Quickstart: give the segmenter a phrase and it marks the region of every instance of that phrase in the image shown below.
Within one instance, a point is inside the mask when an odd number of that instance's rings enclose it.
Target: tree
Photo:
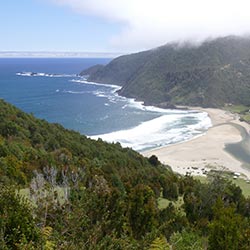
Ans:
[[[240,215],[235,213],[235,207],[231,206],[225,207],[221,199],[216,202],[214,209],[214,214],[215,218],[211,223],[209,227],[209,250],[233,250],[248,249],[241,247],[242,240],[241,236],[243,233],[243,219]]]
[[[152,231],[155,227],[157,223],[156,221],[157,209],[157,205],[155,197],[153,192],[151,188],[145,185],[141,184],[138,184],[132,191],[129,196],[129,219],[131,227],[133,232],[133,236],[137,239],[139,239],[143,236],[148,232]]]
[[[157,166],[161,164],[157,157],[158,156],[152,155],[153,156],[149,157],[148,161],[150,161],[148,162],[154,166]]]
[[[0,230],[1,228],[0,237],[1,235],[0,244],[0,249],[17,249],[17,246],[21,244],[29,245],[31,250],[31,246],[36,246],[41,238],[40,230],[35,224],[32,214],[30,206],[28,201],[15,192],[14,188],[0,186]]]

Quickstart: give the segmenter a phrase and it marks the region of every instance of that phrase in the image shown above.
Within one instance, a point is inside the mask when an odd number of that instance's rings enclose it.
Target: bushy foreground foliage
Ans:
[[[57,124],[51,124],[27,114],[0,100],[0,237],[0,249],[122,249],[221,249],[249,249],[249,229],[250,201],[243,196],[240,188],[218,176],[214,176],[207,184],[203,184],[189,176],[183,177],[174,174],[168,167],[161,164],[156,157],[145,158],[138,153],[128,148],[123,148],[118,144],[109,144],[100,140],[93,141],[76,132],[67,130]],[[174,201],[178,199],[183,201],[182,207],[175,207],[170,201],[167,207],[160,209],[158,205],[158,197]],[[226,247],[230,243],[231,248]]]

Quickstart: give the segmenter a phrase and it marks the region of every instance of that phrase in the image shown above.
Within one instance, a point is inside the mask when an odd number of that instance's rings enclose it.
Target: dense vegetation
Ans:
[[[136,98],[144,101],[149,104],[166,106],[179,105],[194,105],[208,107],[220,107],[227,103],[240,104],[250,106],[250,38],[228,37],[205,42],[201,46],[170,44],[151,50],[135,54],[122,56],[115,59],[104,67],[100,67],[94,71],[83,71],[82,74],[88,74],[90,81],[123,85],[119,93],[125,96]]]
[[[239,119],[242,121],[244,121],[248,123],[250,123],[250,106],[238,105],[226,105],[224,108],[224,109],[236,114],[239,115]]]
[[[217,175],[211,177],[207,183],[202,183],[188,176],[182,177],[173,173],[170,168],[161,164],[155,156],[146,159],[138,153],[128,148],[123,148],[118,144],[109,144],[99,140],[95,142],[76,132],[67,130],[57,124],[50,124],[43,120],[39,120],[0,100],[0,249],[135,249],[171,249],[181,250],[186,249],[250,249],[250,221],[250,200],[242,195],[240,188]],[[168,205],[159,207],[158,199],[168,199]]]

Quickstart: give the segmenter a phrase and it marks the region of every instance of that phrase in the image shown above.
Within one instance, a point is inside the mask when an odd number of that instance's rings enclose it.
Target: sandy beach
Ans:
[[[234,172],[240,173],[249,180],[250,178],[250,170],[242,167],[243,163],[235,158],[225,150],[225,145],[229,143],[235,143],[239,142],[243,139],[239,127],[244,128],[248,131],[250,130],[250,125],[244,122],[239,121],[239,117],[236,115],[224,110],[208,108],[208,109],[193,107],[189,107],[189,109],[207,112],[212,122],[212,126],[204,135],[185,142],[160,148],[149,151],[143,153],[144,156],[156,155],[160,161],[172,167],[173,171],[183,174],[190,173],[193,175],[203,175],[204,171],[208,171],[212,169],[221,170],[228,170]],[[234,124],[240,125],[235,127]]]

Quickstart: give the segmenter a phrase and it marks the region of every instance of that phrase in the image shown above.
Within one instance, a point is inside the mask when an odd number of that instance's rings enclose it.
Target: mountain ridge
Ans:
[[[243,37],[229,36],[206,41],[199,46],[171,44],[168,44],[154,49],[133,54],[121,56],[112,60],[110,63],[91,72],[88,69],[82,72],[81,75],[89,75],[87,80],[101,83],[121,85],[123,87],[118,91],[121,95],[143,101],[147,104],[161,106],[172,107],[175,105],[187,105],[209,107],[221,107],[228,103],[250,105],[249,95],[250,96],[250,37]]]

